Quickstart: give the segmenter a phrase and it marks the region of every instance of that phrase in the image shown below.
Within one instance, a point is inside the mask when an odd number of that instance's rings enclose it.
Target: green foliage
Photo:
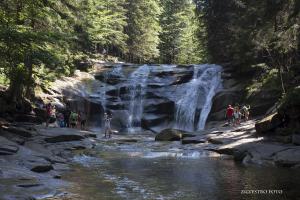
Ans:
[[[159,51],[158,46],[160,42],[159,35],[161,28],[159,22],[159,17],[162,11],[159,5],[157,0],[128,0],[126,5],[127,11],[127,21],[128,25],[126,28],[126,32],[129,37],[127,41],[128,49],[128,56],[130,61],[135,61],[140,62],[147,61],[151,61],[159,56]]]
[[[161,62],[166,63],[195,63],[200,62],[204,60],[203,58],[205,54],[205,47],[202,42],[197,36],[199,32],[203,27],[201,23],[196,19],[195,12],[195,5],[192,1],[188,0],[162,0],[161,3],[164,11],[160,18],[160,22],[162,27],[162,31],[160,35],[161,42],[160,44],[161,58]]]

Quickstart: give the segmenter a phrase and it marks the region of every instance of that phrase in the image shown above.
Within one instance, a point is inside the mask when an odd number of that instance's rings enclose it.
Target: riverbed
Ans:
[[[201,199],[205,200],[224,199],[296,199],[300,197],[300,191],[296,188],[300,188],[300,170],[296,169],[261,166],[245,166],[240,163],[234,162],[230,157],[224,156],[205,150],[206,146],[202,144],[194,145],[181,145],[180,142],[155,142],[151,135],[137,135],[116,139],[105,139],[101,138],[95,148],[91,150],[79,152],[74,158],[75,163],[72,171],[64,175],[63,179],[71,183],[66,189],[69,193],[75,195],[78,199],[89,200],[112,199],[164,199],[197,200]]]

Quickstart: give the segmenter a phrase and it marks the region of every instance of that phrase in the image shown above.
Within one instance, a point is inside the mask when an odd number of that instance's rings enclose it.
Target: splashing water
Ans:
[[[216,65],[204,64],[206,65],[195,65],[194,70],[193,79],[183,87],[180,91],[178,95],[179,97],[176,103],[175,124],[175,128],[184,130],[191,131],[203,130],[205,125],[206,120],[210,111],[212,103],[212,99],[216,92],[219,88],[221,83],[221,67]]]
[[[140,129],[141,127],[141,121],[143,113],[143,103],[144,97],[146,93],[148,76],[150,71],[149,66],[147,65],[142,65],[135,71],[130,75],[129,84],[130,97],[129,110],[128,128],[129,132],[133,133],[136,129],[136,128]]]

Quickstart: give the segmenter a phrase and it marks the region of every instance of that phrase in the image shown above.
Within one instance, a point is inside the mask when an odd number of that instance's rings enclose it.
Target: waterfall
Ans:
[[[217,65],[205,64],[201,65],[142,65],[138,66],[116,65],[112,68],[108,67],[95,76],[100,80],[97,84],[99,88],[92,88],[91,94],[91,98],[100,100],[105,111],[113,114],[112,126],[116,129],[132,133],[139,131],[143,128],[159,132],[161,130],[167,128],[175,128],[191,132],[204,129],[205,123],[211,109],[213,97],[221,85],[221,67]]]
[[[128,128],[129,132],[133,132],[138,128],[140,129],[141,125],[141,121],[143,113],[143,102],[147,87],[147,81],[150,70],[148,65],[145,65],[141,66],[129,76],[129,91],[130,99],[128,112],[129,114],[128,124]]]
[[[194,70],[193,79],[182,88],[177,95],[179,96],[176,102],[175,123],[175,128],[184,130],[191,131],[203,130],[205,125],[206,120],[210,111],[212,103],[212,99],[215,94],[221,83],[221,77],[220,73],[221,71],[221,67],[216,65],[210,65],[207,64],[203,65],[195,65]],[[199,113],[200,109],[202,111]]]

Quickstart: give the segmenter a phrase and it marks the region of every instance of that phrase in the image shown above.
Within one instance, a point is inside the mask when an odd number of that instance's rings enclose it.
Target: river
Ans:
[[[163,143],[155,142],[150,135],[135,136],[135,139],[129,138],[121,140],[109,140],[101,139],[95,149],[80,153],[73,159],[77,164],[73,165],[73,171],[65,175],[63,178],[71,183],[67,189],[70,193],[78,195],[78,199],[86,200],[119,199],[137,200],[142,199],[161,199],[200,200],[237,199],[295,199],[300,197],[300,191],[296,188],[300,188],[300,169],[281,168],[258,166],[246,166],[235,162],[231,159],[205,150],[199,145],[182,145],[178,142],[169,142]],[[260,194],[249,194],[251,192]],[[134,141],[137,137],[138,142]]]

